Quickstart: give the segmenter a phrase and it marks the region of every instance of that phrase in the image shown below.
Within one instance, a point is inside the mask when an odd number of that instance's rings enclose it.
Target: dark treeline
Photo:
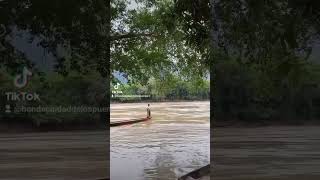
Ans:
[[[270,122],[281,121],[285,122],[300,123],[306,120],[320,120],[320,91],[319,87],[320,79],[320,65],[303,60],[297,59],[290,59],[290,62],[286,61],[270,64],[269,68],[262,70],[258,65],[249,65],[243,64],[233,59],[228,59],[217,64],[217,72],[215,101],[216,105],[215,111],[217,120],[239,120],[253,122],[265,121]]]
[[[245,0],[241,1],[219,1],[211,0],[211,9],[210,14],[212,25],[210,33],[211,45],[211,57],[212,63],[211,70],[213,82],[212,87],[214,119],[222,122],[228,120],[252,122],[292,123],[315,122],[320,119],[319,109],[320,81],[318,60],[319,28],[319,18],[318,14],[320,7],[319,1],[312,0],[302,1],[298,0],[264,1]]]
[[[105,128],[105,119],[101,119],[99,113],[89,109],[104,110],[108,112],[107,108],[102,108],[99,102],[103,101],[108,101],[108,99],[103,99],[106,95],[107,92],[105,86],[108,81],[95,74],[88,74],[84,76],[77,73],[71,73],[69,76],[65,77],[56,73],[51,73],[44,76],[34,75],[28,85],[28,86],[17,92],[36,92],[39,96],[40,100],[30,101],[13,101],[7,98],[6,93],[11,92],[15,88],[13,82],[13,77],[5,72],[0,71],[2,75],[0,79],[1,107],[3,111],[0,115],[0,129],[3,128],[7,130],[11,128],[15,129],[19,127],[23,129],[52,130],[100,128]],[[10,105],[10,113],[5,112],[6,105]],[[19,107],[23,111],[16,112]]]

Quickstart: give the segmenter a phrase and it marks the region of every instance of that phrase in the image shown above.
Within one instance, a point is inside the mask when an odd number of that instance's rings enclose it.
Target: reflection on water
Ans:
[[[131,125],[111,128],[110,136],[111,176],[111,180],[149,180],[153,179],[168,180],[174,179],[192,170],[208,164],[210,160],[210,135],[209,112],[209,102],[172,102],[168,103],[151,103],[152,116],[152,120],[147,122]],[[146,116],[146,103],[137,103],[131,104],[111,104],[111,119],[115,121],[120,119],[128,119]]]

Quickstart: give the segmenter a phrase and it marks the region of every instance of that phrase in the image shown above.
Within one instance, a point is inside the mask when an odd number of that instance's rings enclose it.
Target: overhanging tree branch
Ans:
[[[145,37],[155,37],[159,35],[155,33],[128,33],[126,34],[119,34],[111,35],[111,41],[115,41],[119,40],[132,38]]]

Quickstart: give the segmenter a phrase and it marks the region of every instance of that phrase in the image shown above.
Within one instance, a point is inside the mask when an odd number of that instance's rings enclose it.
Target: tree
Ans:
[[[174,72],[184,75],[192,76],[196,75],[203,76],[207,69],[203,62],[206,60],[202,52],[195,48],[186,37],[186,32],[182,21],[178,18],[179,16],[176,12],[176,4],[172,0],[158,1],[153,1],[141,0],[137,2],[139,8],[133,9],[127,9],[129,1],[112,1],[111,6],[113,10],[112,19],[113,24],[111,32],[111,60],[111,69],[127,73],[134,77],[133,79],[138,79],[146,82],[150,75],[155,77],[162,78],[167,74]]]
[[[29,43],[35,42],[39,39],[38,45],[53,56],[57,61],[55,69],[57,72],[65,76],[74,71],[85,75],[91,72],[99,72],[101,82],[105,81],[101,78],[108,79],[110,75],[109,61],[110,57],[110,3],[104,0],[86,1],[77,1],[73,0],[69,1],[57,0],[52,1],[30,0],[23,0],[19,1],[0,1],[0,24],[3,32],[1,36],[0,43],[3,48],[0,51],[0,67],[15,72],[23,65],[27,65],[30,69],[35,66],[25,56],[22,52],[17,51],[13,44],[10,41],[10,36],[15,36],[17,31],[29,36]],[[104,92],[96,102],[102,107],[107,107],[109,99],[108,90],[109,83],[104,83]],[[104,124],[110,113],[101,113],[101,120]],[[58,49],[64,49],[65,54],[59,54]],[[33,68],[33,73],[37,70]]]
[[[0,1],[1,13],[0,23],[6,28],[6,35],[11,35],[14,28],[16,28],[30,34],[30,43],[37,37],[41,39],[39,43],[41,46],[58,59],[57,71],[66,74],[72,70],[76,70],[82,73],[85,73],[93,69],[99,71],[103,77],[109,75],[108,61],[109,53],[109,49],[110,7],[109,2],[100,0],[94,1],[66,1],[58,0],[47,2],[36,0],[27,1],[27,0],[20,1]],[[15,55],[14,48],[9,42],[2,38],[1,41],[6,47],[6,51],[2,51],[1,65],[9,67],[17,66],[16,58],[10,58]],[[62,47],[68,51],[67,55],[62,57],[58,55],[57,51],[58,47]]]

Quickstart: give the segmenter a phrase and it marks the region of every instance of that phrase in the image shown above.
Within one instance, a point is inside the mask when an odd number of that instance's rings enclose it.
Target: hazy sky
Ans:
[[[129,10],[134,9],[138,7],[138,5],[135,0],[131,0],[129,6],[128,4],[128,9],[131,9]]]

